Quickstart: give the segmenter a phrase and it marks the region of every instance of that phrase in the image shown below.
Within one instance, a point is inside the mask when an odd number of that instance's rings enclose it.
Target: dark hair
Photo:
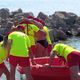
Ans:
[[[4,36],[0,35],[0,42],[3,41],[3,37]]]
[[[7,43],[8,37],[9,36],[4,36],[3,39],[3,46],[5,47]]]
[[[25,30],[25,27],[23,26],[18,26],[17,29]]]

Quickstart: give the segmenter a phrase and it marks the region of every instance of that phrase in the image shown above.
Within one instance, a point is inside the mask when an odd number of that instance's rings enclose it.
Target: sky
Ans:
[[[80,15],[80,0],[0,0],[0,9],[3,8],[7,8],[11,11],[14,11],[20,8],[24,11],[22,12],[33,12],[34,15],[37,16],[39,12],[42,12],[46,14],[46,15],[50,15],[54,14],[54,12],[58,11],[62,11],[71,12],[77,14],[79,17]]]

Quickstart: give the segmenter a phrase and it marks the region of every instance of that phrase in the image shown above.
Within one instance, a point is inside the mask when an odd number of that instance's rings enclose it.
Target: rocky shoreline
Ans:
[[[53,14],[48,16],[49,15],[47,15],[42,12],[41,12],[36,16],[39,18],[43,19],[45,22],[45,24],[49,29],[52,42],[60,40],[65,40],[69,37],[76,36],[80,36],[80,17],[75,14],[71,12],[68,12],[58,11],[54,13]],[[21,21],[19,20],[23,17],[21,16],[28,17],[29,15],[33,16],[35,15],[31,12],[23,12],[22,9],[19,9],[15,11],[11,12],[10,11],[10,10],[6,8],[2,8],[1,10],[0,8],[0,34],[3,35],[4,35],[9,31],[16,20]]]

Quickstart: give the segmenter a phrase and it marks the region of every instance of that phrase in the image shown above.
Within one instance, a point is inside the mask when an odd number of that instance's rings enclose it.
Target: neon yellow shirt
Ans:
[[[67,61],[67,57],[72,51],[76,51],[80,52],[80,51],[73,48],[65,44],[59,43],[55,45],[53,49],[53,51],[57,51],[57,53],[59,56],[63,56]]]
[[[3,42],[0,42],[0,64],[3,63],[7,56],[7,54],[6,49],[2,47]]]
[[[10,35],[9,33],[8,39],[13,41],[12,42],[12,43],[10,51],[10,55],[24,57],[28,57],[29,56],[28,47],[30,47],[31,46],[29,38],[26,34],[23,33],[18,31],[16,31],[12,32]]]
[[[29,36],[31,45],[35,45],[35,34],[34,33],[39,31],[39,28],[33,24],[30,24],[26,25],[28,24],[23,24],[23,25],[25,28],[25,33]]]
[[[48,44],[52,44],[51,39],[50,41],[49,31],[47,27],[45,26],[44,25],[43,29],[46,33],[46,38],[48,42]]]

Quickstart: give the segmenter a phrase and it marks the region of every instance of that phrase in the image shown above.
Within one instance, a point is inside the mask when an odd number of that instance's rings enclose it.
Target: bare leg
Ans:
[[[10,73],[6,66],[5,66],[3,70],[3,72],[6,76],[7,80],[10,80]]]
[[[9,72],[6,66],[2,67],[4,68],[0,68],[0,78],[3,73],[4,73],[6,77],[6,80],[10,80],[10,77]]]
[[[79,72],[79,66],[73,66],[70,68],[71,74],[71,80],[80,80],[80,75],[78,74]]]
[[[36,52],[35,50],[36,54],[35,52],[35,57],[43,57],[43,52],[44,48],[41,44],[37,43],[36,46]]]
[[[15,71],[16,67],[14,67],[14,66],[10,64],[10,80],[15,80]]]
[[[33,80],[31,73],[30,67],[23,67],[25,72],[24,72],[26,76],[27,79],[25,80]]]
[[[3,72],[3,68],[0,68],[0,78],[2,76]]]
[[[0,78],[3,73],[3,68],[0,68]]]
[[[41,44],[37,43],[38,49],[37,55],[38,54],[40,54],[39,58],[40,57],[44,57],[48,56],[48,48],[43,47]]]

